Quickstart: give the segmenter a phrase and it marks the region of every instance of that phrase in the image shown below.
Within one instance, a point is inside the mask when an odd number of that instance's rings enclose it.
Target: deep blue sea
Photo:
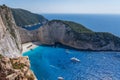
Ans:
[[[31,65],[31,68],[35,74],[38,79],[39,80],[57,80],[57,77],[62,76],[60,77],[64,77],[64,80],[120,80],[120,53],[118,52],[91,52],[85,51],[87,52],[82,51],[78,51],[61,48],[50,47],[44,46],[40,46],[36,48],[23,54],[25,56],[29,56],[30,61]],[[79,58],[80,62],[72,62],[70,59],[73,57]]]
[[[79,23],[92,30],[98,32],[109,32],[114,33],[112,34],[119,36],[120,38],[120,15],[110,14],[41,14],[44,16],[48,19],[50,20],[55,19],[65,20],[72,21]]]
[[[30,51],[24,53],[23,56],[28,56],[30,60],[31,66],[31,71],[32,69],[38,79],[39,80],[57,80],[57,77],[63,77],[64,79],[65,80],[120,80],[120,52],[98,52],[82,51],[78,51],[62,48],[56,47],[58,48],[52,47],[44,46],[40,46]],[[94,31],[101,32],[110,32],[118,36],[120,36],[120,15],[107,15],[83,14],[75,14],[77,15],[69,14],[43,14],[46,18],[50,20],[55,19],[65,20],[72,21],[80,23],[90,29]],[[73,57],[75,57],[79,59],[81,61],[76,63],[70,60]]]

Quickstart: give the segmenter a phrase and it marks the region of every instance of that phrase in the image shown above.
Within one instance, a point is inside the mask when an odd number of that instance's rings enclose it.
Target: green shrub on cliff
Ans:
[[[93,31],[89,29],[88,29],[82,25],[81,24],[70,21],[57,20],[51,20],[53,21],[49,21],[49,25],[50,24],[54,22],[56,22],[60,23],[60,22],[71,28],[72,30],[78,33],[92,33]]]
[[[23,66],[27,66],[25,64],[17,62],[14,63],[14,61],[12,59],[10,60],[13,67],[13,69],[21,69],[25,67]]]
[[[74,22],[68,21],[64,21],[65,24],[69,25],[70,28],[79,33],[91,33],[93,31],[89,29],[88,29],[82,25]]]

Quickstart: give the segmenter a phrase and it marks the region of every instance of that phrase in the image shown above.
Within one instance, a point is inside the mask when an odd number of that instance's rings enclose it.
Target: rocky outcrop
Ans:
[[[41,27],[38,32],[39,40],[44,44],[53,45],[58,42],[64,45],[66,45],[72,47],[76,49],[82,50],[86,50],[101,51],[120,51],[120,38],[117,37],[109,33],[99,32],[94,32],[88,29],[86,29],[82,26],[78,28],[78,24],[76,23],[71,22],[67,21],[54,20],[52,21],[51,21],[47,24]],[[74,27],[72,26],[71,28],[71,25],[74,25]]]
[[[29,70],[30,66],[28,58],[26,57],[12,58],[4,57],[0,55],[0,80],[35,80],[36,79],[32,72]]]
[[[4,5],[5,6],[0,6],[0,80],[34,80],[36,79],[34,75],[30,70],[30,66],[29,61],[27,57],[21,57],[21,50],[22,52],[21,42],[20,35],[18,31],[18,27],[16,25],[14,20],[10,9]]]
[[[0,54],[1,54],[8,57],[16,57],[20,56],[21,50],[22,49],[21,46],[21,42],[20,37],[18,32],[17,27],[14,20],[12,15],[11,12],[11,11],[8,7],[4,6],[0,6]]]

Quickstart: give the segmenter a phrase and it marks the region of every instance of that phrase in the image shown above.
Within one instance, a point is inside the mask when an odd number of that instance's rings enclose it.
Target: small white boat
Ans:
[[[73,57],[69,60],[76,62],[80,62],[80,60],[78,59],[79,58]]]
[[[58,80],[64,80],[64,78],[62,77],[58,77]]]

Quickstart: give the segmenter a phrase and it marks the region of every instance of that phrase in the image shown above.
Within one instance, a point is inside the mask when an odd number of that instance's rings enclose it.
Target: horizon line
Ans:
[[[106,15],[104,14],[109,15],[120,15],[120,13],[44,13],[40,12],[42,13],[38,12],[40,13],[37,12],[37,14],[98,14],[103,15],[101,14]],[[35,13],[34,11],[33,13]]]

